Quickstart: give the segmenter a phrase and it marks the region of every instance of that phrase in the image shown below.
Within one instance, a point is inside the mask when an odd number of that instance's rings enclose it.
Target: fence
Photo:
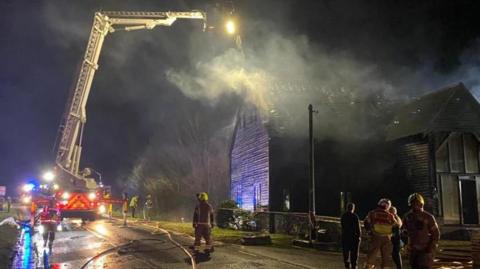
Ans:
[[[217,210],[217,222],[220,227],[228,227],[228,222],[242,222],[235,225],[239,229],[275,233],[292,235],[301,239],[308,238],[311,230],[308,214],[296,212],[275,212],[269,211],[251,212],[240,209],[221,208]],[[340,242],[341,233],[340,222],[339,218],[323,216],[315,216],[316,227],[315,228],[315,236],[318,241],[327,242]]]

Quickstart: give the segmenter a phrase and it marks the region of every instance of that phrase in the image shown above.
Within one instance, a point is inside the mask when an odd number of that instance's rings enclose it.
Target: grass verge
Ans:
[[[241,231],[229,229],[224,229],[216,227],[212,230],[212,235],[215,240],[223,242],[228,243],[240,244],[243,237],[251,235],[260,235],[263,233],[257,232]],[[184,223],[165,221],[156,221],[160,227],[170,231],[174,231],[194,236],[194,231],[191,223]],[[291,236],[280,234],[270,234],[272,241],[272,247],[281,247],[283,248],[292,246],[292,241],[293,237]]]
[[[242,231],[229,229],[223,229],[216,226],[212,231],[212,235],[214,240],[223,242],[225,243],[240,244],[243,237],[251,235],[260,235],[263,233],[257,232]],[[167,230],[194,236],[194,230],[191,222],[175,222],[155,219],[151,221],[156,224],[154,225],[159,225],[159,227]],[[280,234],[270,234],[273,243],[269,246],[283,248],[291,247],[293,238],[292,236]],[[120,212],[116,211],[112,214],[116,217],[121,218],[122,216]],[[133,220],[129,216],[128,220]]]

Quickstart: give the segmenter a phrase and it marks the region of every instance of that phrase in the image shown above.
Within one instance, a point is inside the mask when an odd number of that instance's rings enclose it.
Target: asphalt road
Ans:
[[[44,268],[43,263],[47,258],[52,268],[68,269],[73,268],[80,268],[93,257],[111,248],[111,251],[99,256],[90,262],[85,268],[143,268],[193,268],[188,255],[181,249],[168,240],[167,235],[160,232],[156,234],[149,231],[149,229],[138,224],[136,226],[124,227],[118,221],[98,220],[83,225],[78,221],[66,221],[62,232],[57,232],[53,248],[50,254],[48,249],[43,249],[43,240],[37,233],[33,238],[40,258],[36,268]],[[214,252],[210,258],[202,257],[197,259],[196,268],[301,268],[313,268],[308,266],[302,266],[292,261],[287,261],[264,256],[256,252],[245,250],[238,246],[226,245],[217,245]],[[172,239],[187,249],[192,243],[192,238],[180,235],[172,235]],[[130,245],[118,247],[129,243]]]

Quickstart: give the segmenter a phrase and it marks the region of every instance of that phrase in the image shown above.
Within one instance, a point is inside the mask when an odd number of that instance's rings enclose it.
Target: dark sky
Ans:
[[[462,80],[474,93],[479,90],[480,43],[478,22],[479,6],[475,1],[361,1],[327,0],[323,1],[241,0],[235,4],[242,23],[243,43],[247,60],[239,61],[248,65],[245,69],[246,81],[252,81],[251,74],[268,74],[276,77],[299,78],[314,82],[325,82],[326,86],[358,88],[359,95],[364,87],[383,87],[390,97],[413,96]],[[236,109],[249,96],[242,92],[225,90],[225,81],[217,87],[213,85],[218,77],[225,79],[224,71],[233,55],[219,52],[221,37],[201,32],[201,22],[181,22],[170,28],[161,28],[148,32],[116,33],[107,38],[100,61],[100,68],[95,78],[88,108],[83,164],[92,165],[113,181],[126,181],[141,157],[161,155],[166,148],[178,142],[178,130],[191,119],[198,117],[205,135],[218,135],[220,129],[229,127]],[[29,177],[35,177],[52,164],[56,154],[52,150],[68,92],[74,83],[88,37],[94,12],[98,10],[147,10],[156,11],[202,9],[204,1],[145,1],[139,0],[83,1],[50,0],[46,1],[0,0],[0,88],[0,184],[13,188]],[[178,83],[192,79],[194,88]],[[217,76],[208,76],[218,71]]]

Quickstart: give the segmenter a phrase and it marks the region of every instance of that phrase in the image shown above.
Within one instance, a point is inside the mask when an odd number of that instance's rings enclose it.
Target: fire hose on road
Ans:
[[[99,258],[113,251],[123,252],[125,253],[129,251],[124,251],[124,249],[130,247],[136,243],[138,242],[145,241],[155,241],[166,242],[165,240],[153,238],[143,238],[145,239],[141,239],[133,240],[127,243],[117,246],[108,249],[103,251],[89,259],[81,268],[81,269],[85,269],[90,263]],[[192,269],[196,269],[196,266],[194,258],[190,252],[184,247],[179,243],[173,239],[171,235],[168,231],[162,229],[158,229],[163,233],[157,234],[160,235],[166,235],[169,241],[176,247],[180,249],[187,255],[191,262],[192,268]]]

